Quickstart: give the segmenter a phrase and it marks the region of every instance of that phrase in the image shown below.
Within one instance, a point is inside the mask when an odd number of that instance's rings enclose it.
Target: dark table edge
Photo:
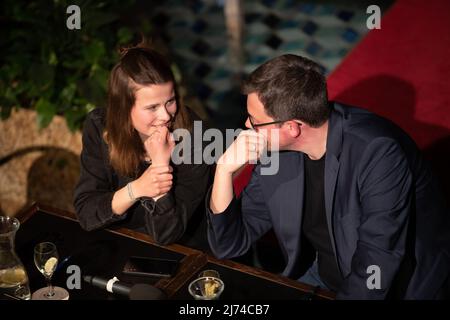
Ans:
[[[327,290],[319,289],[314,287],[283,276],[274,274],[269,272],[228,260],[220,260],[213,257],[200,251],[176,244],[163,246],[156,243],[150,236],[124,228],[114,229],[116,230],[105,228],[106,231],[147,243],[172,251],[185,255],[181,262],[181,265],[175,277],[171,278],[164,278],[158,281],[155,286],[165,291],[169,297],[173,296],[176,292],[184,286],[187,281],[192,278],[192,275],[200,271],[208,262],[235,270],[296,289],[300,290],[306,293],[312,293],[317,297],[329,300],[335,299],[335,294]],[[42,211],[46,213],[73,221],[78,222],[75,214],[71,212],[55,208],[45,204],[35,202],[29,207],[18,213],[16,217],[23,224],[38,211]]]

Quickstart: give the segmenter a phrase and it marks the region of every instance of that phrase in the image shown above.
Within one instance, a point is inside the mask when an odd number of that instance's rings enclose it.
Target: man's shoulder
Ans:
[[[405,131],[396,124],[390,120],[363,108],[339,104],[335,104],[335,110],[339,113],[342,118],[342,128],[344,137],[352,137],[362,141],[362,143],[368,143],[379,138],[385,138],[400,141],[410,140],[411,139]]]
[[[343,147],[354,151],[353,154],[361,154],[368,146],[382,142],[387,145],[390,144],[399,146],[408,153],[416,153],[418,150],[417,146],[413,139],[402,129],[395,123],[388,119],[362,108],[339,104],[334,108],[338,113],[337,117],[342,118],[342,127]]]
[[[333,105],[333,113],[341,117],[344,121],[344,125],[353,125],[361,123],[378,122],[388,122],[390,121],[362,107],[343,104],[334,102]]]

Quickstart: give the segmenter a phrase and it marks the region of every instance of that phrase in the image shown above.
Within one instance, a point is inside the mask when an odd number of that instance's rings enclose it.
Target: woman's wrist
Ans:
[[[141,197],[142,197],[142,194],[140,192],[139,182],[137,178],[136,180],[132,181],[127,184],[127,189],[129,196],[130,200],[136,201],[137,200]]]
[[[138,200],[138,199],[134,194],[132,186],[132,182],[129,182],[126,186],[129,199],[130,199],[130,201],[134,202]]]

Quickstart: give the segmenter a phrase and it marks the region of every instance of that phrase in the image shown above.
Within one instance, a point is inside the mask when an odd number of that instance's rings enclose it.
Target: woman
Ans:
[[[83,129],[83,149],[81,155],[81,172],[80,179],[75,191],[74,203],[81,226],[88,231],[110,225],[123,227],[150,234],[159,244],[167,244],[177,241],[188,246],[205,249],[207,244],[203,202],[210,179],[210,167],[205,164],[183,164],[170,166],[170,158],[175,145],[170,132],[178,128],[191,129],[195,115],[179,102],[172,72],[164,57],[152,49],[140,46],[126,49],[119,62],[113,69],[109,81],[107,109],[94,109],[88,116]]]

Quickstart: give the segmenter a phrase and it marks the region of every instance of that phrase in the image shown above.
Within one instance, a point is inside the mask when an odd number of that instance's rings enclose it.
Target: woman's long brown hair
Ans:
[[[133,127],[130,114],[135,102],[135,91],[141,86],[160,84],[170,82],[174,84],[177,103],[177,111],[174,117],[172,129],[183,128],[190,130],[192,126],[190,117],[178,96],[175,80],[169,65],[163,56],[154,50],[144,46],[139,45],[125,50],[119,62],[112,70],[109,81],[104,138],[109,148],[110,163],[117,173],[124,176],[135,177],[139,174],[139,165],[145,156],[145,149],[138,133]]]

